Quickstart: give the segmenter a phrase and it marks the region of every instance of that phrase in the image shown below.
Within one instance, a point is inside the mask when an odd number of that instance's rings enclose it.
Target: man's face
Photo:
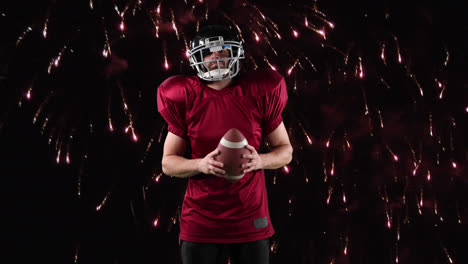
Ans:
[[[228,58],[230,55],[230,50],[227,48],[218,51],[212,52],[207,51],[205,56],[204,54],[204,62],[207,61],[215,60],[219,59]],[[211,62],[205,63],[206,66],[210,71],[218,68],[218,64],[217,61],[215,61]],[[219,63],[219,67],[222,68],[227,68],[229,61],[230,60],[220,60]]]

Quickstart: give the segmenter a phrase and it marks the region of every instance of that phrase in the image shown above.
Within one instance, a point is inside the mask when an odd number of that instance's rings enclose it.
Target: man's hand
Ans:
[[[220,150],[216,149],[215,150],[208,154],[202,159],[199,161],[198,166],[198,170],[203,173],[206,174],[211,174],[219,177],[223,177],[224,179],[225,171],[221,169],[224,165],[223,163],[218,161],[214,160],[214,156],[220,154]]]
[[[259,155],[254,147],[250,145],[248,145],[245,147],[251,151],[251,154],[244,154],[243,153],[242,158],[250,159],[251,160],[247,163],[242,164],[242,168],[244,168],[243,172],[246,173],[247,173],[254,170],[258,170],[263,168],[263,161],[261,156]]]

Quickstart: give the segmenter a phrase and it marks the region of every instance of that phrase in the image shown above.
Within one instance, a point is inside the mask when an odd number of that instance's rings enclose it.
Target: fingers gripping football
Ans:
[[[263,164],[261,156],[258,153],[254,147],[250,145],[247,145],[244,147],[250,150],[251,154],[243,154],[243,158],[245,158],[251,160],[247,163],[242,164],[242,168],[244,168],[243,173],[247,173],[251,171],[258,170],[263,168]]]
[[[224,177],[225,171],[221,168],[224,166],[223,163],[215,160],[213,158],[221,152],[217,149],[215,149],[215,150],[206,155],[204,158],[199,161],[198,166],[198,170],[203,173],[206,174],[211,174],[220,177]]]

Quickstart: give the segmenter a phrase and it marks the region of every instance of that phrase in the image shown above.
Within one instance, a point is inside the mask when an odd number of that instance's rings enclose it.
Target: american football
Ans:
[[[216,161],[221,161],[224,165],[223,169],[227,172],[225,176],[227,180],[233,183],[241,179],[244,175],[243,171],[242,164],[251,161],[248,159],[242,158],[242,154],[251,154],[250,150],[244,147],[249,144],[248,143],[245,137],[237,128],[232,128],[226,132],[220,141],[218,147],[221,153],[214,157]]]

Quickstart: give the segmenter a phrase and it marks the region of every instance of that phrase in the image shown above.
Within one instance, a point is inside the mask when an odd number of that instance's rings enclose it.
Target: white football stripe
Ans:
[[[240,179],[245,175],[243,174],[238,176],[233,176],[225,175],[224,177],[227,179]]]
[[[248,144],[246,139],[244,138],[242,141],[238,142],[232,142],[227,140],[223,137],[220,142],[221,144],[222,145],[229,148],[243,148]]]

